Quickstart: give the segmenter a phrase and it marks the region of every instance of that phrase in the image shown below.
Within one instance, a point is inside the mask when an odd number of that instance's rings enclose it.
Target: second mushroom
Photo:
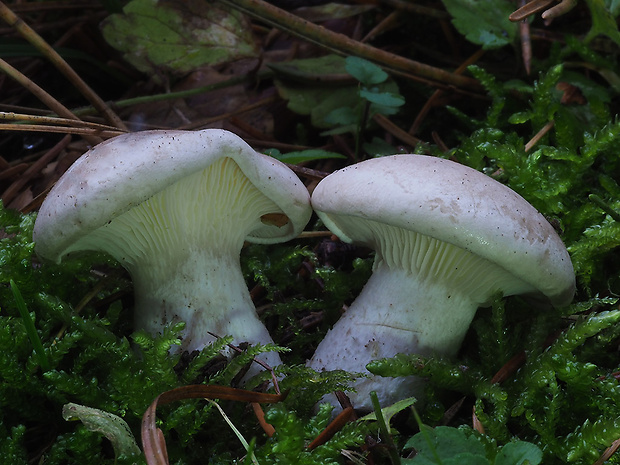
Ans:
[[[35,250],[41,256],[58,262],[69,253],[87,250],[107,252],[129,271],[134,284],[136,326],[157,334],[167,324],[179,321],[186,322],[181,348],[189,351],[201,349],[214,338],[209,333],[234,336],[234,343],[268,344],[273,340],[257,316],[240,268],[239,254],[245,240],[265,244],[280,242],[296,237],[310,218],[311,210],[307,189],[288,167],[274,159],[256,152],[239,137],[227,131],[211,129],[199,131],[146,131],[119,136],[96,146],[76,161],[51,190],[39,212],[34,229]],[[277,353],[267,353],[263,359],[272,366],[281,363]]]
[[[365,368],[370,361],[403,353],[417,353],[425,355],[453,356],[458,350],[478,307],[488,305],[495,295],[528,294],[555,306],[567,305],[572,299],[575,287],[574,271],[567,251],[554,229],[539,212],[514,191],[480,172],[448,160],[418,155],[396,155],[368,160],[335,172],[321,181],[312,194],[312,204],[325,225],[343,241],[366,246],[376,250],[373,274],[359,295],[319,345],[308,365],[317,370],[342,370],[368,374]],[[370,376],[359,380],[352,386],[357,392],[351,395],[353,406],[364,411],[372,409],[369,392],[375,390],[383,406],[405,397],[420,395],[422,381],[415,377],[391,379]]]

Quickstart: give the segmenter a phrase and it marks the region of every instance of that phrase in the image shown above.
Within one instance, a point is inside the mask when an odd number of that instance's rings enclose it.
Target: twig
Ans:
[[[422,121],[426,116],[435,103],[445,92],[441,89],[437,89],[431,96],[424,105],[416,117],[408,133],[412,135],[417,133]],[[479,49],[462,63],[454,72],[455,75],[461,75],[467,68],[467,67],[476,62],[484,55],[484,49]]]
[[[548,6],[554,2],[554,0],[533,0],[520,7],[509,16],[509,20],[514,22],[521,21],[525,19],[531,15],[535,14],[540,11],[545,10]]]
[[[378,125],[398,139],[402,142],[412,147],[416,147],[421,141],[420,139],[410,134],[396,125],[385,116],[380,114],[374,114],[373,119]]]
[[[126,125],[107,105],[82,79],[60,55],[35,31],[2,2],[0,2],[0,17],[11,26],[13,27],[54,65],[107,120],[111,124],[117,128],[127,130]]]
[[[241,108],[238,108],[232,111],[211,117],[199,119],[178,127],[178,129],[193,129],[208,125],[218,121],[229,119],[233,116],[245,113],[256,109],[268,104],[276,101],[277,97],[273,96],[271,97],[267,97],[258,101],[249,104]]]
[[[547,21],[567,13],[577,5],[577,0],[561,0],[559,4],[547,9],[545,9],[555,1],[553,0],[533,0],[518,9],[509,16],[510,21],[516,22],[525,19],[529,16],[534,14],[540,11],[545,10],[540,16]]]
[[[355,413],[353,407],[347,407],[340,412],[336,417],[307,447],[308,450],[312,450],[328,441],[339,431],[340,431],[345,424],[355,419]]]
[[[155,398],[143,415],[141,429],[141,434],[144,454],[148,465],[168,465],[169,461],[163,434],[156,424],[156,410],[158,406],[165,405],[179,400],[190,399],[213,399],[230,400],[242,402],[274,403],[283,401],[286,397],[286,393],[282,395],[269,394],[237,389],[225,386],[209,385],[189,385],[180,387],[164,392]]]
[[[373,62],[393,72],[409,76],[413,79],[420,80],[424,82],[432,82],[436,85],[452,86],[468,90],[481,90],[481,85],[474,79],[459,75],[382,50],[357,41],[339,33],[333,32],[274,6],[262,0],[219,0],[220,2],[280,29],[338,54],[359,56]]]
[[[297,238],[304,239],[314,238],[321,237],[330,237],[334,234],[330,231],[302,231]]]
[[[51,95],[7,62],[0,58],[0,70],[8,75],[29,91],[45,105],[57,114],[65,118],[75,120],[79,120],[74,114]],[[94,145],[102,141],[99,137],[87,137],[88,142]]]
[[[126,133],[126,131],[118,130],[104,130],[95,128],[83,127],[59,126],[28,124],[0,124],[0,130],[38,132],[72,134],[82,136],[94,145],[100,142],[104,139],[107,139]]]
[[[577,4],[577,0],[562,0],[559,4],[545,11],[541,15],[541,17],[546,20],[550,20],[557,17],[567,13],[574,8]]]
[[[289,168],[297,174],[304,177],[316,180],[321,180],[331,173],[329,173],[308,168],[304,167],[298,165],[286,164]]]
[[[529,152],[540,140],[540,139],[552,129],[554,125],[554,120],[551,120],[542,127],[538,132],[531,140],[526,143],[525,148],[525,152]]]
[[[364,36],[361,42],[365,43],[369,42],[379,35],[388,30],[394,28],[400,24],[404,20],[403,16],[401,12],[397,10],[392,12],[378,24],[369,32]]]
[[[118,132],[115,127],[77,119],[63,118],[52,116],[33,115],[29,114],[10,112],[6,112],[0,111],[0,120],[9,121],[17,121],[35,123],[64,124],[73,127],[85,127],[102,130],[109,130]]]
[[[275,428],[270,424],[266,421],[264,412],[260,404],[261,403],[253,402],[251,404],[255,415],[261,427],[265,433],[268,437],[272,437],[275,433]]]
[[[620,447],[620,439],[618,439],[612,443],[610,447],[607,448],[601,456],[593,465],[603,465]]]
[[[520,39],[522,52],[522,56],[525,70],[526,70],[526,74],[530,75],[531,69],[532,51],[532,47],[530,31],[530,23],[526,20],[522,20],[519,24]],[[519,0],[519,5],[524,6],[526,0]]]
[[[238,76],[208,85],[186,90],[150,95],[141,96],[110,102],[113,107],[119,109],[141,104],[152,103],[169,100],[180,99],[202,94],[221,89],[249,82],[253,80],[259,81],[273,76],[273,72],[269,70],[259,72],[254,75],[248,75]],[[92,107],[84,107],[74,110],[74,113],[79,116],[92,114],[95,109]]]

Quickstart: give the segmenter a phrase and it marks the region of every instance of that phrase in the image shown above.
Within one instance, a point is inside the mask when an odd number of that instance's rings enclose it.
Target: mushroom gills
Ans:
[[[372,247],[376,251],[374,269],[384,263],[391,269],[402,269],[418,281],[431,281],[435,283],[443,283],[446,287],[454,290],[455,295],[462,294],[470,296],[475,306],[488,306],[494,297],[500,293],[505,296],[530,293],[537,291],[533,286],[516,277],[500,266],[465,249],[423,234],[367,219],[362,220],[353,216],[341,215],[334,221],[338,229],[355,231],[354,243]]]

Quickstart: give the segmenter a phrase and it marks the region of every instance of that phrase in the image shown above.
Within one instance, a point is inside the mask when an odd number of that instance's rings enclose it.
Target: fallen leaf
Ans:
[[[257,56],[258,51],[252,35],[249,21],[245,16],[222,5],[193,0],[183,1],[132,0],[123,8],[123,14],[113,14],[102,23],[102,32],[107,42],[117,49],[124,53],[124,58],[140,71],[155,75],[174,73],[185,74],[201,66],[220,64],[242,58]]]

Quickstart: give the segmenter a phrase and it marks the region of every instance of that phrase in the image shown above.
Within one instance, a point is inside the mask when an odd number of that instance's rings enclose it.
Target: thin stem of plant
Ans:
[[[620,214],[612,207],[602,199],[602,198],[595,194],[591,194],[587,197],[613,219],[617,222],[620,222]]]
[[[372,391],[370,394],[373,407],[379,428],[379,430],[387,446],[392,465],[400,465],[401,463],[400,457],[398,451],[390,433],[389,429],[382,412],[376,392]]]
[[[253,76],[249,75],[238,76],[219,82],[205,86],[179,91],[151,95],[147,95],[110,102],[113,107],[119,109],[142,104],[186,98],[249,82],[253,79],[257,81],[267,79],[273,76],[272,70],[266,70],[260,72]],[[74,113],[79,116],[90,115],[97,110],[92,106],[75,109]]]
[[[362,152],[362,139],[364,135],[369,117],[371,103],[367,100],[362,100],[363,107],[358,124],[358,129],[356,133],[355,140],[355,155],[357,160],[361,160]]]
[[[209,403],[217,409],[222,417],[237,437],[246,451],[248,454],[249,452],[252,462],[256,465],[260,465],[254,454],[250,449],[250,445],[239,430],[234,424],[217,402],[210,399],[206,399]]]

